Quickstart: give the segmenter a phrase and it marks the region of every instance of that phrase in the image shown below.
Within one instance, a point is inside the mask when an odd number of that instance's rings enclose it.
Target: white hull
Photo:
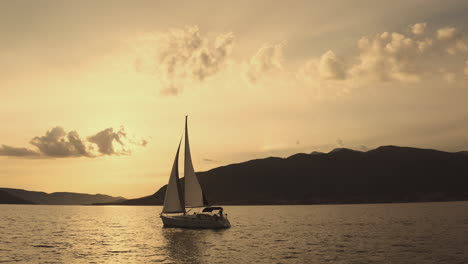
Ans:
[[[225,217],[220,217],[217,215],[200,214],[190,215],[172,215],[162,214],[161,216],[163,223],[164,227],[171,227],[188,228],[211,229],[215,229],[228,228],[231,226],[229,220]]]

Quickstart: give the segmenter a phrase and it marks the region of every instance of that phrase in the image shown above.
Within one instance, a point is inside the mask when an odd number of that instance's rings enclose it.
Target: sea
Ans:
[[[159,215],[162,208],[158,206],[59,206],[37,205],[0,205],[0,263],[218,263],[360,263],[407,263],[418,264],[423,263],[454,264],[468,263],[468,202],[442,202],[432,203],[332,205],[258,206],[224,206],[232,227],[228,230],[195,230],[171,228],[163,228]]]

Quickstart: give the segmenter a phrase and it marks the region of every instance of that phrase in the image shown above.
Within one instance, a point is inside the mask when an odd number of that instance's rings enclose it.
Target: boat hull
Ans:
[[[228,228],[231,226],[229,220],[225,217],[220,217],[216,215],[199,214],[191,215],[168,215],[162,214],[161,217],[164,227],[186,228],[201,229],[217,229]]]

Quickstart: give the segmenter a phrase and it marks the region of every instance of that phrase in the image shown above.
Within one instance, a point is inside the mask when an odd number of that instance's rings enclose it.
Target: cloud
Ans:
[[[349,93],[354,87],[376,83],[390,82],[413,83],[436,78],[443,81],[456,82],[466,69],[453,69],[454,61],[467,58],[451,56],[457,54],[468,54],[468,40],[456,27],[443,27],[429,30],[427,23],[422,22],[411,25],[402,32],[381,32],[376,34],[363,36],[357,41],[358,51],[344,57],[332,50],[326,50],[318,57],[306,59],[293,74],[287,70],[283,52],[285,42],[263,44],[248,61],[237,61],[230,57],[234,46],[235,38],[233,33],[213,35],[205,35],[195,26],[188,26],[144,35],[139,46],[139,55],[135,62],[135,67],[138,72],[150,74],[155,77],[161,87],[160,91],[161,95],[177,96],[183,91],[184,87],[196,85],[216,76],[228,68],[236,70],[251,84],[257,84],[262,78],[282,75],[275,79],[295,82],[299,81],[317,88],[317,96],[334,91],[338,95]],[[448,69],[443,74],[438,70],[442,67]],[[291,75],[297,78],[290,79]]]
[[[45,136],[38,137],[34,137],[30,142],[33,146],[37,147],[40,153],[45,156],[56,157],[68,157],[89,156],[89,154],[86,147],[76,131],[72,131],[68,133],[65,132],[63,128],[57,126],[49,131],[47,131]]]
[[[424,33],[426,28],[426,23],[417,23],[411,26],[410,27],[412,33],[416,35],[420,35]]]
[[[274,70],[283,70],[283,60],[284,62],[283,53],[284,43],[265,43],[254,55],[250,60],[248,64],[247,70],[245,74],[249,82],[254,83],[258,81],[263,75]]]
[[[194,26],[188,26],[181,29],[172,29],[167,32],[158,32],[145,36],[142,41],[139,57],[135,60],[135,67],[138,72],[148,73],[156,76],[163,87],[161,93],[165,95],[178,95],[183,89],[186,84],[194,81],[203,82],[208,78],[214,76],[224,69],[227,63],[235,42],[235,37],[232,32],[218,35],[213,39],[202,35],[198,27]]]
[[[114,132],[113,128],[108,128],[101,131],[94,135],[89,137],[85,140],[81,139],[79,135],[76,131],[71,131],[67,133],[62,127],[57,126],[46,132],[44,136],[38,136],[33,138],[29,143],[37,149],[12,147],[7,145],[0,146],[0,156],[31,157],[51,157],[55,158],[72,157],[95,157],[109,155],[129,155],[130,151],[127,145],[133,145],[146,146],[147,142],[144,138],[138,141],[128,137],[122,126],[119,131]]]
[[[437,38],[442,45],[444,46],[444,50],[449,54],[454,55],[458,53],[468,53],[468,42],[465,36],[454,27],[445,27],[437,30]]]
[[[88,137],[88,141],[97,144],[99,152],[105,155],[126,154],[129,152],[124,148],[125,144],[121,140],[127,136],[122,127],[120,131],[114,132],[113,128],[108,128],[92,136]],[[114,142],[118,143],[121,147],[121,151],[116,151],[114,147]]]
[[[409,35],[396,32],[384,32],[360,38],[358,42],[358,52],[348,59],[348,64],[331,50],[327,51],[318,58],[313,58],[306,61],[303,67],[298,70],[298,79],[311,80],[323,87],[334,87],[332,82],[328,86],[327,81],[344,81],[339,83],[345,90],[357,84],[381,82],[418,82],[424,79],[437,78],[449,82],[456,82],[458,69],[453,69],[453,62],[460,59],[451,55],[468,53],[468,42],[465,36],[453,27],[445,27],[437,29],[434,34],[426,31],[426,23],[419,23],[409,26],[413,34]],[[448,69],[441,72],[440,67]]]
[[[222,161],[215,159],[208,158],[204,158],[201,160],[207,163],[219,163]]]
[[[323,79],[340,80],[342,80],[346,78],[345,67],[343,61],[339,58],[337,57],[333,51],[330,50],[321,56],[318,66],[318,71],[320,75]]]
[[[351,74],[355,77],[368,79],[372,81],[391,81],[414,82],[420,80],[420,70],[419,66],[416,62],[423,52],[421,51],[420,46],[429,45],[426,41],[419,42],[399,33],[391,33],[385,32],[377,35],[363,37],[358,41],[358,46],[360,51],[358,64],[354,65],[351,69]]]
[[[335,52],[328,50],[318,59],[312,59],[306,62],[305,66],[300,70],[304,74],[308,75],[309,78],[314,78],[324,80],[346,80],[346,68],[342,59],[336,56]]]
[[[455,37],[457,32],[456,28],[452,27],[445,27],[437,30],[437,38],[440,40],[444,40],[451,39]]]
[[[13,147],[6,145],[2,145],[0,148],[0,156],[7,156],[26,157],[30,157],[39,156],[40,154],[41,153],[25,148],[21,148]]]
[[[147,146],[148,142],[146,139],[141,139],[139,143],[134,143],[136,144],[144,147]]]

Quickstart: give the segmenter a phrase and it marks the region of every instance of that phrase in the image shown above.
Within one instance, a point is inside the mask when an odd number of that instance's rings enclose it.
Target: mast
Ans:
[[[185,206],[179,179],[178,163],[180,147],[182,138],[179,143],[169,180],[169,182],[167,185],[165,196],[163,209],[163,213],[181,213],[181,212],[185,214]]]
[[[206,205],[203,193],[197,177],[195,173],[191,157],[188,132],[187,116],[186,115],[185,124],[185,153],[184,166],[185,188],[185,207],[202,207]]]

